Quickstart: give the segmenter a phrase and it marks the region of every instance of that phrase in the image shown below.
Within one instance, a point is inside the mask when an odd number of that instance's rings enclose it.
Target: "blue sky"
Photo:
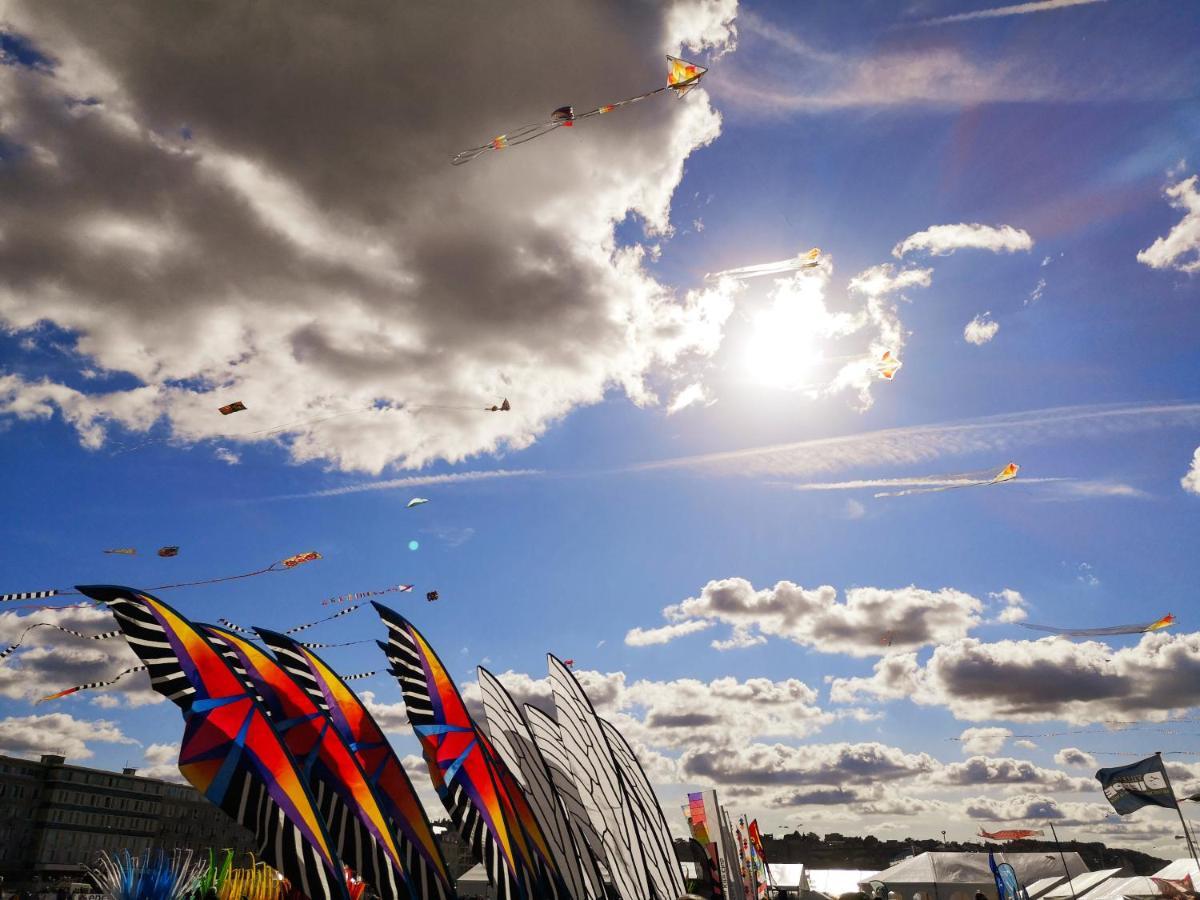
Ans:
[[[680,4],[676,23],[646,12],[564,5],[620,65],[562,73],[551,27],[507,38],[496,86],[434,89],[417,102],[376,50],[355,71],[340,22],[320,53],[286,57],[312,107],[332,118],[296,142],[301,99],[277,100],[266,65],[221,22],[154,19],[132,34],[19,3],[6,20],[0,83],[17,110],[0,128],[0,174],[0,457],[11,513],[0,526],[2,591],[110,582],[147,586],[251,571],[297,551],[319,549],[324,559],[291,572],[162,595],[187,615],[280,627],[320,617],[324,597],[411,581],[417,590],[396,600],[466,685],[484,660],[521,695],[538,697],[546,650],[573,659],[643,751],[665,801],[708,781],[770,828],[956,836],[1050,812],[1078,837],[1171,845],[1171,821],[1144,811],[1123,825],[1107,818],[1089,768],[1054,758],[1079,747],[1107,766],[1153,750],[1191,751],[1195,741],[1147,722],[1200,705],[1192,533],[1200,499],[1182,484],[1199,441],[1197,259],[1200,110],[1196,96],[1200,15],[1189,2],[1038,4],[1028,13],[930,23],[987,4]],[[120,669],[117,657],[44,632],[0,672],[0,750],[30,754],[64,745],[97,766],[137,763],[169,774],[178,717],[144,688],[32,707],[35,694]],[[868,295],[850,280],[882,264],[929,282],[876,294],[902,331],[896,380],[868,383],[870,402],[832,382],[843,363],[867,360],[885,325],[875,319],[837,338],[806,331],[756,346],[756,319],[774,304],[810,302],[827,314],[866,315]],[[711,66],[702,88],[679,102],[666,96],[453,170],[442,151],[561,103],[614,100],[658,82],[658,55],[671,40]],[[798,486],[997,469],[1011,459],[1023,466],[1016,484],[878,499],[873,488],[798,490]],[[1179,616],[1173,633],[1070,646],[996,620],[1008,603],[1034,623],[1092,626]],[[1025,235],[1016,251],[945,244],[894,255],[910,234],[974,223]],[[820,246],[821,268],[774,279],[705,282],[705,273],[786,258]],[[310,633],[322,642],[379,636],[367,609]],[[396,685],[382,675],[365,683],[409,754]],[[466,404],[472,410],[357,416],[313,420],[370,404]],[[655,716],[713,708],[722,721],[688,736],[654,726]],[[778,582],[838,591],[830,607],[808,609],[771,591]],[[675,622],[714,623],[677,639],[636,647],[626,635]],[[706,586],[729,578],[770,593],[776,622],[739,587],[721,608]],[[192,47],[188,62],[163,71],[151,43],[160,31]],[[383,664],[372,646],[327,651],[343,673]],[[853,588],[889,592],[875,620],[846,606]],[[714,401],[666,414],[671,397],[692,383]],[[967,343],[963,328],[984,313],[1000,326],[988,342]],[[388,487],[387,480],[471,472],[500,476]],[[245,97],[223,102],[210,81],[232,71]],[[873,687],[839,703],[836,680],[875,678]],[[472,35],[449,59],[469,71],[483,37]],[[912,625],[912,643],[881,648],[880,631]],[[192,43],[226,35],[227,67]],[[770,382],[800,361],[805,390]],[[788,450],[709,459],[705,455],[785,444]],[[1041,703],[1045,661],[1064,673]],[[664,618],[663,609],[691,598],[700,612]],[[1179,755],[1177,777],[1195,785],[1200,769]],[[223,420],[214,407],[237,398],[249,409]],[[251,441],[232,433],[307,423]],[[1117,733],[1095,725],[1112,718],[1146,722]],[[733,632],[760,643],[717,651]],[[403,31],[463,28],[425,19]],[[36,617],[1,622],[6,638]],[[508,395],[512,414],[481,411]],[[395,131],[381,111],[410,113]],[[99,551],[137,546],[132,560]]]

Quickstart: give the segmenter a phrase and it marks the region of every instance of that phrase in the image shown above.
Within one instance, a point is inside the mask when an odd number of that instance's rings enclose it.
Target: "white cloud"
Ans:
[[[731,638],[713,644],[720,650],[762,643],[769,636],[780,637],[826,653],[842,653],[857,657],[880,655],[890,648],[905,649],[957,640],[979,623],[982,605],[978,599],[953,589],[925,590],[913,586],[898,589],[854,588],[846,591],[844,601],[839,601],[836,589],[828,585],[809,590],[786,580],[758,591],[744,578],[731,578],[708,582],[698,596],[664,608],[663,615],[671,624],[639,635],[654,634],[654,643],[662,643],[718,621],[733,626]],[[891,641],[887,646],[880,639],[886,633]],[[675,626],[688,626],[677,633],[672,630]]]
[[[1156,269],[1170,268],[1189,274],[1200,272],[1200,192],[1197,188],[1198,176],[1194,175],[1167,188],[1165,194],[1173,207],[1184,211],[1184,217],[1163,237],[1156,239],[1152,245],[1137,254],[1137,261]]]
[[[370,491],[406,489],[412,487],[447,484],[460,484],[501,478],[520,477],[529,477],[542,474],[540,470],[529,469],[509,470],[501,470],[460,472],[437,475],[409,476],[378,481],[353,484],[306,493],[282,495],[259,499],[280,500],[330,497]]]
[[[144,753],[144,764],[137,770],[140,776],[181,783],[186,783],[178,768],[178,759],[180,748],[178,744],[164,743],[155,743],[148,746]]]
[[[1060,719],[1083,725],[1118,720],[1164,721],[1174,711],[1200,705],[1200,632],[1181,634],[1147,634],[1134,646],[1115,648],[1097,641],[1072,641],[1050,638],[1033,641],[1003,641],[986,643],[970,637],[937,646],[923,667],[913,654],[885,658],[876,664],[872,677],[831,679],[830,699],[837,704],[873,697],[880,700],[909,699],[918,704],[945,708],[961,721],[1030,721]]]
[[[1023,304],[1027,306],[1034,304],[1040,301],[1044,294],[1047,283],[1046,279],[1042,276],[1038,281],[1028,297]],[[1051,257],[1046,257],[1042,265],[1044,266]]]
[[[963,752],[973,755],[980,754],[991,756],[1000,751],[1012,734],[1010,729],[998,727],[989,727],[985,728],[969,728],[963,731],[959,738]]]
[[[1106,0],[1032,0],[1028,2],[984,9],[927,20],[921,24],[930,25],[943,24],[989,18],[1014,16],[1051,11],[1067,7],[1091,4]]]
[[[1036,786],[1060,792],[1077,792],[1091,791],[1095,786],[1095,782],[1089,779],[1077,778],[1060,771],[1044,768],[1027,761],[1010,758],[993,758],[986,756],[975,756],[963,762],[947,764],[931,779],[938,783],[957,786],[970,786],[983,784]]]
[[[229,465],[236,465],[240,463],[241,459],[239,454],[229,448],[223,447],[217,447],[214,451],[214,456],[219,460]]]
[[[989,598],[1003,603],[1004,607],[997,617],[997,622],[1004,624],[1013,624],[1023,621],[1027,618],[1027,602],[1018,591],[1006,588],[996,593],[989,594]]]
[[[709,397],[702,383],[695,382],[686,386],[676,394],[667,407],[667,414],[671,415],[696,404],[701,404],[705,406],[711,405],[716,401]]]
[[[1195,451],[1189,469],[1181,479],[1181,485],[1185,491],[1195,494],[1200,494],[1200,446]]]
[[[449,166],[449,153],[529,118],[548,71],[574,71],[576,97],[604,96],[614,64],[647,85],[662,81],[662,48],[703,47],[716,54],[733,43],[735,0],[683,0],[626,9],[510,2],[472,11],[383,3],[370,16],[287,9],[288,46],[325,34],[323,53],[291,68],[286,92],[265,72],[261,37],[253,28],[185,6],[151,23],[98,14],[67,15],[38,3],[10,3],[7,23],[57,59],[54,78],[13,66],[6,70],[5,128],[30,146],[54,148],[54,159],[32,152],[16,162],[24,200],[0,210],[0,324],[20,338],[46,322],[71,334],[78,364],[101,374],[85,390],[10,376],[0,385],[0,415],[30,421],[61,415],[90,449],[108,445],[122,428],[133,445],[153,425],[179,443],[214,440],[230,451],[254,443],[280,444],[293,461],[322,460],[335,469],[377,472],[524,448],[569,411],[620,390],[638,405],[652,405],[688,363],[715,354],[733,305],[729,286],[677,293],[649,272],[644,245],[620,246],[615,227],[630,218],[643,223],[647,241],[669,237],[672,198],[690,154],[719,136],[721,121],[702,85],[677,104],[658,97],[653,117],[629,111],[458,167]],[[181,94],[158,77],[181,54],[189,58],[192,86]],[[490,77],[496,33],[516,36],[502,80]],[[78,115],[61,115],[63,93],[104,100]],[[245,115],[231,115],[216,85],[237,82]],[[585,48],[538,40],[548,32],[592,34]],[[164,121],[187,121],[195,139],[184,142],[158,133]],[[367,100],[361,84],[405,84],[413,89]],[[234,398],[248,411],[222,418],[215,407]],[[503,396],[512,400],[511,413],[483,413]],[[172,185],[169,192],[137,189],[149,183]],[[299,124],[318,120],[330,125],[317,131]],[[463,117],[464,103],[486,114]]]
[[[1028,232],[1008,225],[994,226],[960,223],[951,225],[937,225],[911,235],[896,245],[891,253],[899,259],[909,252],[923,250],[934,256],[948,255],[958,249],[970,248],[988,250],[994,252],[1013,252],[1030,250],[1034,242]]]
[[[977,315],[964,327],[964,339],[969,343],[980,346],[991,341],[998,332],[1000,327],[999,323],[989,318],[991,312],[986,312],[981,315]]]
[[[678,638],[704,630],[712,626],[715,622],[700,620],[693,620],[650,629],[643,629],[637,626],[628,631],[625,637],[625,644],[629,646],[649,646],[669,643]]]
[[[1037,749],[1037,744],[1031,740],[1025,739],[1014,741],[1014,745],[1023,749],[1030,750]]]
[[[1100,580],[1095,574],[1093,566],[1087,562],[1083,562],[1078,565],[1078,573],[1075,579],[1080,583],[1090,587],[1096,587],[1100,585]]]
[[[1094,769],[1098,767],[1097,760],[1091,754],[1076,748],[1064,748],[1055,753],[1054,761],[1060,765]]]
[[[0,720],[0,752],[25,757],[31,757],[46,753],[58,753],[72,760],[90,759],[94,754],[87,742],[137,744],[122,732],[118,724],[107,720],[82,720],[65,713],[51,713],[42,715],[12,716]]]

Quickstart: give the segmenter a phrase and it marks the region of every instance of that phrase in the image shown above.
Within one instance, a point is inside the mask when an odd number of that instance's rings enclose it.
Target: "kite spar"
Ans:
[[[572,127],[576,121],[608,113],[618,108],[632,104],[668,90],[681,97],[697,84],[708,69],[671,56],[667,56],[669,67],[666,85],[636,96],[598,107],[582,113],[575,113],[572,106],[564,106],[554,110],[547,121],[526,125],[496,137],[482,145],[462,151],[452,158],[451,164],[456,166],[464,164],[491,150],[499,150],[525,143],[545,135],[560,127]]]

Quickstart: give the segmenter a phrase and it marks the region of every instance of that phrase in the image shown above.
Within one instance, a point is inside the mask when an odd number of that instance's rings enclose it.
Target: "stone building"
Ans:
[[[135,854],[152,847],[165,849],[189,848],[197,852],[227,848],[246,850],[254,847],[254,838],[189,786],[138,776],[133,768],[120,773],[67,765],[63,756],[43,755],[38,762],[0,755],[0,872],[6,889],[80,879],[85,865],[93,864],[99,851],[128,850]]]

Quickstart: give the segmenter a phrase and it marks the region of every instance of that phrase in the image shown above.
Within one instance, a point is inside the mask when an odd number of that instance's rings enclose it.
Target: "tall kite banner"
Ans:
[[[350,747],[374,789],[398,841],[405,869],[409,874],[410,889],[419,900],[445,900],[455,894],[449,872],[424,809],[408,776],[381,728],[361,700],[345,683],[346,678],[339,675],[311,650],[286,635],[263,629],[256,629],[266,645],[275,653],[278,662],[309,695],[319,708],[327,712],[334,727]]]
[[[131,647],[148,667],[153,688],[181,708],[186,723],[179,759],[180,772],[203,796],[257,836],[261,857],[312,900],[349,900],[340,863],[315,801],[297,765],[258,702],[223,657],[196,626],[155,597],[127,587],[95,585],[78,587],[79,592],[108,606]]]
[[[376,602],[375,607],[388,630],[388,642],[380,644],[401,687],[409,720],[421,744],[433,784],[458,831],[484,865],[499,900],[532,900],[551,894],[541,889],[533,858],[495,763],[441,660],[416,628],[405,618]]]

